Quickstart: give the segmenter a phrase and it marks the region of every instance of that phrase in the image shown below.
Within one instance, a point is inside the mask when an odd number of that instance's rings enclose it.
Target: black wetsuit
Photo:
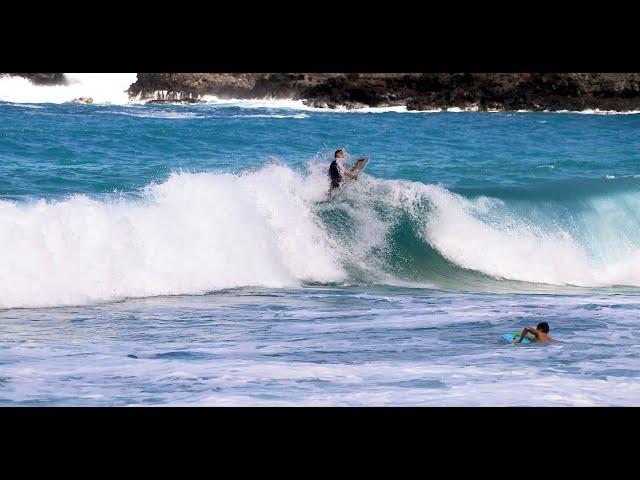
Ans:
[[[342,180],[342,176],[339,169],[336,158],[331,163],[329,169],[329,175],[331,183],[330,189],[338,188]]]

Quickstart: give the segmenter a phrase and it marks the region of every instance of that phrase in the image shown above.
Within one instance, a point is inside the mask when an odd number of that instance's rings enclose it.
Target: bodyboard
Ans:
[[[517,340],[520,336],[520,335],[519,331],[514,334],[506,334],[502,335],[502,339],[507,343],[511,343],[513,340]],[[532,343],[530,339],[526,337],[520,342],[524,344],[528,344]]]
[[[347,171],[352,174],[356,175],[360,173],[365,167],[368,163],[368,159],[363,157],[356,160],[356,161]],[[333,198],[339,194],[345,189],[348,184],[353,180],[345,175],[342,183],[340,186],[329,191],[329,198]]]

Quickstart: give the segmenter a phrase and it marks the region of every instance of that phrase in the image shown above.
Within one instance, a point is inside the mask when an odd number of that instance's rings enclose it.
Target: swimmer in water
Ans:
[[[537,325],[535,329],[529,327],[525,327],[522,331],[520,335],[517,339],[512,340],[512,343],[521,343],[527,334],[528,333],[532,334],[536,338],[532,341],[543,343],[550,342],[554,340],[548,335],[549,330],[549,326],[547,322],[542,322]]]

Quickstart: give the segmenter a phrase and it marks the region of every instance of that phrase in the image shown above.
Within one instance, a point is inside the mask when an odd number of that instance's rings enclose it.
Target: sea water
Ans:
[[[23,98],[0,103],[0,405],[368,405],[638,405],[640,401],[640,166],[640,115],[582,115],[574,113],[505,113],[366,111],[329,111],[306,108],[301,102],[219,101],[193,105],[22,103]],[[348,163],[363,155],[371,159],[365,171],[337,199],[327,202],[328,164],[337,148],[345,148]],[[507,345],[500,336],[546,321],[555,344]]]

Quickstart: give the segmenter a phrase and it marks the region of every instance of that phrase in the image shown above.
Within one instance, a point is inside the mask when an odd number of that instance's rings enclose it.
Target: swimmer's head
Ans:
[[[536,330],[538,330],[546,334],[547,333],[549,332],[549,327],[548,323],[544,322],[540,322],[536,327]]]

